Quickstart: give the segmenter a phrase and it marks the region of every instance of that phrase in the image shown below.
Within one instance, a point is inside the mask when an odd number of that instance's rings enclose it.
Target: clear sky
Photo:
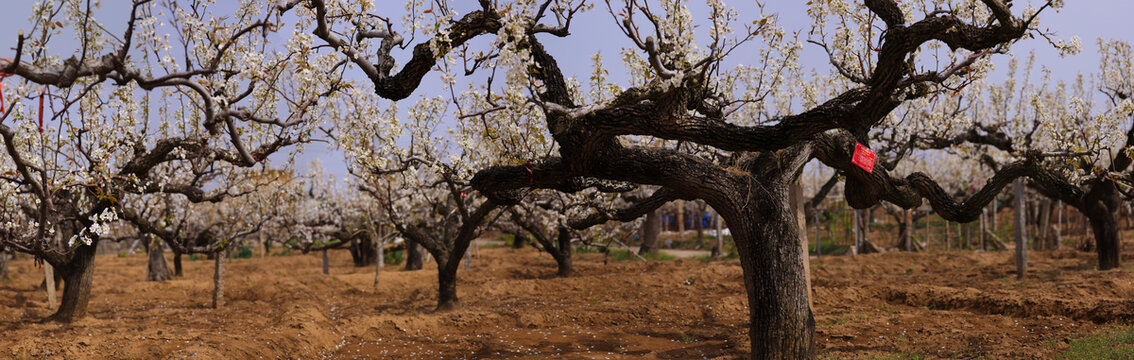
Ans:
[[[1080,72],[1087,74],[1097,71],[1098,62],[1096,39],[1100,37],[1134,42],[1134,27],[1129,24],[1129,15],[1134,13],[1134,1],[1094,0],[1068,0],[1064,9],[1058,13],[1047,11],[1040,19],[1041,28],[1050,28],[1060,37],[1080,36],[1083,43],[1083,53],[1062,59],[1042,38],[1021,41],[1012,48],[1020,57],[1035,49],[1039,65],[1050,68],[1055,80],[1072,80]],[[600,1],[594,10],[579,17],[572,27],[572,35],[564,39],[545,36],[545,44],[564,69],[567,75],[585,79],[590,71],[590,58],[597,50],[603,53],[615,79],[625,76],[618,74],[619,49],[633,45],[620,32]],[[16,42],[17,31],[30,29],[31,8],[35,2],[31,0],[1,0],[4,4],[0,17],[0,57],[10,57]],[[810,28],[803,1],[766,1],[765,11],[778,14],[781,23],[789,32],[798,30],[804,33]],[[323,167],[341,179],[347,175],[343,161],[343,154],[320,143],[306,145],[305,153],[297,160],[302,172],[314,159],[319,159]],[[117,36],[121,36],[130,9],[128,0],[101,0],[102,7],[95,12],[95,17]],[[817,69],[822,73],[829,71],[825,54],[815,46],[809,44],[805,46],[804,66]],[[736,8],[742,16],[752,18],[757,14],[755,2],[730,0],[730,5]],[[62,36],[49,52],[68,58],[75,50],[74,41],[66,42]],[[436,74],[426,78],[417,94],[441,94]],[[400,18],[402,9],[402,0],[375,0],[379,4],[389,4],[392,10],[399,13],[392,18]],[[999,56],[993,60],[1001,70],[1006,67],[1008,56]],[[744,62],[744,53],[734,53],[731,62]],[[1017,0],[1016,7],[1024,6],[1028,1]],[[417,98],[416,94],[404,101],[412,101]],[[220,1],[222,9],[228,2]]]

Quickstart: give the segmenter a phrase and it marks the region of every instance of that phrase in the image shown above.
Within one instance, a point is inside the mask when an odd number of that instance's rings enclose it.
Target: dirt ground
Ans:
[[[354,268],[346,251],[333,251],[331,275],[322,275],[319,254],[231,259],[226,283],[228,306],[218,310],[210,309],[212,261],[185,261],[185,278],[158,283],[143,281],[145,256],[99,256],[88,318],[69,325],[36,322],[50,313],[43,292],[35,290],[43,275],[29,260],[12,261],[13,282],[0,284],[0,358],[190,359],[521,358],[734,358],[747,356],[746,311],[739,264],[736,260],[707,263],[688,259],[645,263],[634,261],[603,263],[601,254],[577,254],[577,277],[556,278],[553,259],[532,249],[483,248],[469,270],[461,269],[458,290],[463,308],[452,312],[434,313],[436,278],[433,262],[422,271],[404,272],[389,266],[376,289],[373,285],[373,268]],[[1093,253],[1031,252],[1027,279],[1016,281],[1011,253],[894,253],[811,259],[818,347],[823,358],[865,358],[895,356],[922,356],[928,358],[1052,358],[1068,346],[1067,340],[1134,319],[1134,272],[1131,267],[1105,272],[1094,271]]]

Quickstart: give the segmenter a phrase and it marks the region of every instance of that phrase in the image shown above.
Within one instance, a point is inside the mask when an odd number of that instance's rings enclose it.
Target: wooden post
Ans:
[[[858,254],[859,247],[861,243],[860,230],[860,226],[859,219],[861,215],[858,209],[852,209],[852,222],[853,244],[851,254],[852,256]]]
[[[215,253],[214,285],[213,300],[213,308],[219,308],[224,306],[224,284],[225,262],[225,258],[226,256],[225,251],[220,251]]]
[[[997,208],[996,204],[997,200],[993,199],[990,203],[990,223],[991,229],[990,229],[993,234],[996,234],[997,230]]]
[[[48,301],[49,309],[54,310],[58,307],[58,303],[56,295],[56,288],[54,271],[53,266],[49,263],[44,262],[43,267],[44,269],[46,290]]]
[[[377,248],[376,249],[376,262],[374,284],[372,285],[376,288],[379,283],[381,269],[385,266],[384,261],[384,237],[380,232],[375,230],[375,227],[372,221],[367,221],[368,225],[367,227],[370,233],[370,235],[374,240],[373,242]]]
[[[921,238],[926,241],[924,241],[925,246],[924,246],[926,253],[929,253],[930,249],[929,230],[928,216],[923,217],[927,220],[922,230],[922,234],[923,236]],[[916,227],[916,222],[914,224]]]
[[[719,213],[717,213],[714,208],[714,212],[716,231],[716,245],[717,253],[714,255],[717,257],[723,257],[725,256],[723,236],[723,228],[722,219]]]
[[[819,217],[820,210],[816,209],[814,217],[815,229],[816,246],[816,250],[817,258],[821,258],[822,253],[821,252],[821,236],[820,215]]]
[[[946,244],[947,249],[951,250],[951,243],[949,235],[950,235],[950,228],[951,224],[948,220],[944,220],[944,237]]]
[[[980,231],[977,237],[980,238],[981,242],[981,250],[989,250],[988,245],[984,243],[984,209],[981,209],[981,218]]]
[[[324,275],[329,275],[329,258],[328,251],[325,247],[323,250],[322,248],[322,270]]]
[[[970,249],[969,239],[966,226],[959,222],[957,223],[958,229],[957,231],[959,239],[961,243],[960,247],[962,250],[966,250]]]
[[[1063,205],[1061,201],[1057,201],[1057,220],[1055,228],[1055,247],[1057,250],[1062,248],[1062,225],[1063,209]]]
[[[1024,191],[1023,178],[1016,178],[1013,183],[1013,189],[1016,200],[1014,211],[1015,238],[1017,274],[1018,279],[1022,279],[1026,270],[1026,256],[1027,252],[1025,219],[1026,215],[1026,203]]]
[[[680,200],[675,201],[676,205],[676,218],[678,234],[678,239],[684,239],[685,229],[684,221],[685,219],[685,207],[684,200]]]
[[[466,270],[471,269],[472,253],[472,249],[467,248],[466,251],[466,255],[465,268]]]

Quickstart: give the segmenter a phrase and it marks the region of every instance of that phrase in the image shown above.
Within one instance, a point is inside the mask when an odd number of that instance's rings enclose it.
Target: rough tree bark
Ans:
[[[64,279],[64,287],[59,309],[45,320],[50,321],[71,322],[87,315],[87,310],[93,278],[95,256],[98,240],[93,238],[91,245],[82,245],[73,253],[71,261],[55,266],[55,270],[61,273]]]
[[[809,247],[806,229],[807,229],[805,203],[801,179],[797,178],[791,185],[789,191],[789,201],[795,217],[801,250],[801,258],[805,272],[804,277],[806,281],[806,288],[808,295],[808,306],[813,312],[813,301],[811,297],[812,293],[810,276],[809,255]]]
[[[814,357],[814,318],[809,304],[807,270],[805,266],[796,216],[790,211],[791,207],[787,196],[789,184],[785,181],[764,182],[771,193],[780,195],[754,201],[754,206],[746,206],[738,201],[729,202],[727,206],[720,206],[722,217],[729,223],[733,238],[740,256],[749,303],[750,338],[753,358],[781,358],[801,359]],[[737,194],[736,199],[746,198]]]

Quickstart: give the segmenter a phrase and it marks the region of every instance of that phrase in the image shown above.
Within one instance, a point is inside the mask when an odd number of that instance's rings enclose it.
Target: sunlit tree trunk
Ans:
[[[87,308],[89,301],[93,278],[95,256],[98,240],[93,238],[91,245],[82,245],[76,250],[70,262],[56,266],[55,271],[60,271],[64,279],[64,287],[59,309],[48,320],[67,322],[79,319],[87,315]]]
[[[788,185],[780,183],[765,184],[770,193],[780,195],[762,199],[746,199],[753,202],[746,205],[742,202],[743,196],[736,196],[737,202],[720,209],[722,217],[727,221],[739,254],[748,297],[750,332],[753,359],[805,359],[814,358],[815,345],[814,340],[815,321],[809,304],[807,271],[798,228],[798,219],[792,211],[788,197]]]

